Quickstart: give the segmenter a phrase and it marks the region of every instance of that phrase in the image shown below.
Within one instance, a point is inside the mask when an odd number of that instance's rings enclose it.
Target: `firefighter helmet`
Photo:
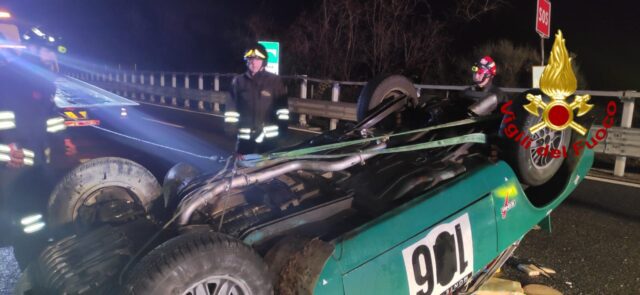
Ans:
[[[245,51],[244,58],[245,61],[250,58],[256,58],[261,59],[265,61],[265,64],[268,60],[268,54],[265,48],[262,44],[256,43],[250,47]]]
[[[472,73],[473,71],[474,75],[478,74],[481,75],[483,80],[488,77],[493,77],[496,75],[497,69],[496,65],[493,59],[489,56],[485,56],[482,58],[477,62],[476,62],[472,68]]]

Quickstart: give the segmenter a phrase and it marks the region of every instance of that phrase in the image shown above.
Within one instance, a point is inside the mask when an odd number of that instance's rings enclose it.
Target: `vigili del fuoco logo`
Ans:
[[[567,127],[584,136],[588,131],[585,127],[575,121],[575,117],[580,117],[587,114],[594,106],[587,103],[591,98],[589,94],[581,95],[573,95],[577,88],[577,81],[571,65],[571,59],[566,48],[562,32],[558,30],[552,49],[548,64],[545,68],[540,79],[540,89],[543,94],[537,94],[527,93],[526,98],[530,103],[523,106],[526,111],[537,117],[541,117],[540,121],[529,128],[529,134],[524,130],[519,130],[513,122],[516,115],[509,109],[514,102],[510,100],[501,107],[501,112],[507,116],[503,122],[505,124],[504,133],[507,137],[517,142],[525,148],[530,148],[535,139],[531,135],[539,132],[545,128],[555,131],[564,131]],[[585,147],[592,149],[607,137],[607,129],[613,126],[617,107],[615,101],[609,101],[606,108],[607,116],[602,120],[602,125],[589,140],[576,140],[570,148],[577,157]],[[568,156],[567,147],[563,145],[556,148],[550,147],[549,143],[536,145],[535,151],[539,156],[556,158]],[[574,100],[567,101],[572,95]],[[573,113],[577,110],[577,114]]]

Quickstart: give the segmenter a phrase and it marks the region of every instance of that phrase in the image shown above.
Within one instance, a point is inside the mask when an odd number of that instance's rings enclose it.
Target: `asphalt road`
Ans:
[[[532,231],[526,236],[515,253],[518,259],[531,262],[557,270],[557,274],[548,279],[543,276],[529,277],[509,265],[503,268],[507,278],[518,280],[524,285],[531,283],[542,283],[568,294],[640,294],[640,188],[630,187],[588,180],[581,184],[571,196],[552,213],[552,233],[540,230]]]

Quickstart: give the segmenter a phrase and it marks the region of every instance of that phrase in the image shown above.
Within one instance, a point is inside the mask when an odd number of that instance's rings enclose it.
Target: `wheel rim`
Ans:
[[[384,128],[394,128],[402,125],[403,118],[402,111],[395,113],[391,114],[387,117],[381,120],[378,124]],[[395,99],[399,97],[408,96],[408,95],[399,89],[392,89],[387,93],[381,101],[380,104],[383,104],[388,101]]]
[[[249,295],[253,294],[244,282],[228,276],[215,275],[217,276],[211,276],[194,284],[187,289],[182,295]]]
[[[544,128],[534,134],[533,134],[531,138],[532,142],[530,149],[530,153],[531,161],[534,166],[539,169],[543,169],[551,165],[554,159],[551,155],[551,150],[560,150],[561,146],[564,141],[565,131],[555,131],[548,128]],[[543,148],[548,145],[550,151],[545,155],[540,155],[537,151],[538,148]]]
[[[102,224],[107,224],[131,219],[137,216],[143,215],[145,211],[143,207],[136,202],[137,198],[133,192],[123,187],[117,186],[105,186],[94,191],[87,195],[77,209],[74,218],[74,223],[81,229],[85,229]]]

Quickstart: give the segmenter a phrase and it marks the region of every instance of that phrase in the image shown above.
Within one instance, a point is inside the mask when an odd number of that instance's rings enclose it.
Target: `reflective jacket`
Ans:
[[[64,129],[64,119],[57,115],[53,98],[55,91],[55,85],[50,81],[21,67],[11,64],[6,64],[0,68],[0,160],[5,159],[8,153],[4,153],[10,145],[14,144],[28,152],[25,156],[33,154],[35,164],[44,163],[44,152],[47,147],[50,134]],[[5,166],[1,162],[0,166]]]
[[[237,112],[239,116],[238,128],[249,128],[253,130],[261,130],[264,126],[277,125],[283,120],[278,120],[278,110],[283,110],[288,108],[287,93],[284,84],[279,76],[263,70],[252,76],[249,72],[236,76],[232,82],[231,100],[226,105],[226,112]],[[286,119],[288,119],[288,110]]]

